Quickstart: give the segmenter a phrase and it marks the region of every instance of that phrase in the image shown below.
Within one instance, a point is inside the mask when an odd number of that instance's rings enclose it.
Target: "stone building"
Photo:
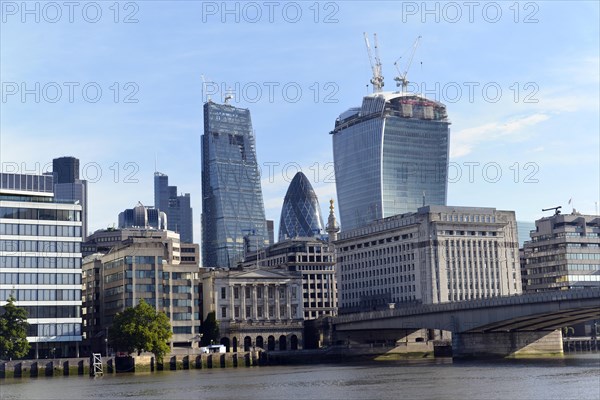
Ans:
[[[105,354],[108,350],[106,342],[108,331],[116,314],[128,307],[136,306],[141,299],[153,306],[156,310],[165,312],[169,318],[173,331],[170,347],[190,347],[192,338],[200,332],[201,319],[198,281],[198,261],[199,245],[179,243],[179,236],[176,232],[138,229],[98,231],[88,238],[88,243],[102,243],[104,252],[92,254],[83,260],[83,328],[86,350]]]
[[[247,254],[245,260],[241,265],[246,268],[258,265],[263,269],[278,271],[300,271],[302,280],[303,318],[307,320],[314,319],[323,316],[337,316],[337,288],[335,272],[335,257],[332,245],[328,242],[315,237],[296,237],[296,238],[284,240],[254,253]]]
[[[303,348],[303,317],[302,280],[300,272],[267,269],[211,270],[204,271],[201,277],[202,302],[204,320],[209,312],[214,312],[219,325],[221,338],[220,343],[226,346],[229,351],[241,351],[256,347],[271,351],[284,350],[295,350]]]
[[[515,215],[513,211],[501,211],[493,208],[436,206],[420,207],[417,212],[398,215],[375,221],[363,227],[341,232],[335,244],[338,258],[337,271],[340,312],[362,311],[411,304],[431,304],[517,294],[521,293],[521,281]]]

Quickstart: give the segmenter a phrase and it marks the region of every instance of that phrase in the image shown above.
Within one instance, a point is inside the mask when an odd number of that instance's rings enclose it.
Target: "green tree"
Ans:
[[[202,324],[201,328],[202,332],[201,345],[206,346],[213,344],[219,343],[220,333],[218,324],[216,320],[216,316],[214,311],[208,313],[206,318]]]
[[[136,307],[132,308],[130,307],[115,316],[112,327],[109,332],[109,340],[112,346],[120,351],[125,351],[129,354],[136,352],[140,354],[144,351],[152,352],[155,356],[158,362],[162,362],[163,356],[171,350],[167,342],[172,337],[172,332],[169,320],[164,312],[156,312],[154,308],[148,304],[142,299]]]
[[[25,309],[18,307],[13,303],[17,300],[11,294],[7,300],[7,304],[3,308],[4,312],[0,317],[0,358],[8,359],[24,357],[29,351],[30,345],[26,338],[29,324],[27,322],[27,313]]]

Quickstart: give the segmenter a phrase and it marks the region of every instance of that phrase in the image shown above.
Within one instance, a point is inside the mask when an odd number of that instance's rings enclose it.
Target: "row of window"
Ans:
[[[16,297],[17,301],[81,301],[81,290],[77,289],[4,289],[0,289],[0,299],[8,299],[11,294]]]
[[[32,337],[69,336],[77,336],[81,335],[81,324],[75,323],[59,323],[55,324],[30,324],[27,332],[27,336]]]
[[[81,258],[77,257],[31,257],[23,256],[19,257],[15,256],[0,256],[0,267],[5,268],[41,268],[64,269],[77,269],[81,268]]]
[[[41,306],[21,306],[27,313],[27,318],[77,318],[81,317],[81,308],[78,306],[50,306],[45,305]]]
[[[4,207],[0,207],[0,218],[9,219],[36,220],[61,221],[81,221],[81,211],[48,209],[24,208]]]
[[[261,319],[266,318],[275,318],[275,306],[269,304],[267,311],[263,306],[256,306],[256,316],[254,316],[252,306],[246,306],[245,309],[245,314],[241,316],[240,311],[244,310],[239,306],[234,306],[233,318],[238,319],[248,319],[257,318]],[[279,310],[279,318],[287,318],[287,305],[280,305]],[[291,313],[291,318],[298,318],[298,305],[291,305],[290,309]],[[224,306],[221,309],[221,313],[220,318],[224,319],[228,318],[228,311],[228,307]],[[265,314],[265,310],[269,313]],[[232,318],[230,314],[229,318]]]
[[[81,274],[61,273],[0,273],[0,284],[37,284],[46,285],[81,284]]]
[[[11,252],[23,252],[66,253],[80,253],[81,249],[81,244],[77,242],[47,241],[13,240],[0,240],[0,251]]]
[[[26,224],[0,224],[0,235],[38,236],[47,236],[70,237],[81,237],[81,226],[44,225]]]

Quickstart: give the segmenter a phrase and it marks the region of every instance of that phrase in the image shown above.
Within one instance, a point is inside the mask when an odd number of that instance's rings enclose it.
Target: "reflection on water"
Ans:
[[[0,383],[0,399],[109,399],[126,397],[172,399],[342,399],[463,399],[467,400],[492,399],[600,399],[600,354],[588,354],[561,358],[541,360],[535,359],[479,361],[453,361],[449,359],[388,361],[356,364],[327,364],[300,366],[282,366],[160,372],[134,375],[122,374],[97,378],[79,377],[63,377],[9,380]]]

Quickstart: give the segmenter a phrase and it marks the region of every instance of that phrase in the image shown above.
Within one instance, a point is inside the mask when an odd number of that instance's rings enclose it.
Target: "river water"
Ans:
[[[166,371],[153,373],[112,375],[98,378],[80,377],[49,377],[0,381],[0,399],[104,399],[127,398],[160,399],[233,399],[238,400],[287,399],[291,400],[324,399],[332,400],[373,399],[381,400],[394,399],[457,399],[472,400],[511,399],[569,400],[600,399],[600,353],[552,359],[538,360],[453,361],[448,359],[370,362],[357,364],[326,364],[295,366],[278,366],[201,370]]]

